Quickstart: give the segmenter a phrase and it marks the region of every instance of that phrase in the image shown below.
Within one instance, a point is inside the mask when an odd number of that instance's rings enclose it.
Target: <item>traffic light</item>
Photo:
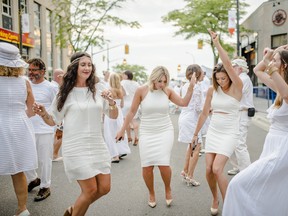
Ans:
[[[129,54],[129,45],[127,44],[125,44],[124,49],[125,54]]]
[[[127,64],[127,60],[125,59],[124,58],[122,64],[125,65]]]
[[[177,69],[178,72],[182,71],[181,70],[181,66],[182,65],[178,64]]]
[[[198,49],[202,49],[203,47],[203,39],[198,39]]]

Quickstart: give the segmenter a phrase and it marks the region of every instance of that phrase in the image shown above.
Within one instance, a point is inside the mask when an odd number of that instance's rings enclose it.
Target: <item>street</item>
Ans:
[[[205,155],[200,157],[196,168],[194,176],[201,184],[199,187],[188,187],[181,180],[180,173],[183,167],[185,152],[187,145],[182,143],[177,143],[178,131],[178,114],[171,115],[175,130],[175,137],[173,150],[171,156],[172,178],[172,190],[173,202],[171,207],[166,207],[164,187],[158,168],[155,166],[155,177],[154,177],[157,206],[153,209],[148,206],[148,192],[142,178],[138,146],[130,146],[132,153],[126,157],[118,164],[112,164],[112,187],[110,193],[91,205],[87,213],[88,216],[144,216],[149,215],[154,216],[205,216],[210,215],[211,195],[205,176]],[[29,193],[27,206],[32,216],[59,216],[63,215],[67,207],[73,204],[80,193],[79,185],[75,182],[69,183],[64,171],[63,162],[53,162],[52,184],[51,189],[51,196],[45,200],[40,202],[34,202],[33,199],[37,192],[38,188]],[[10,176],[0,176],[0,216],[10,216],[14,214],[17,207],[17,203]],[[251,122],[248,137],[248,145],[251,158],[251,161],[255,161],[260,155],[264,141],[267,132]],[[225,173],[232,168],[228,162],[225,168]],[[220,215],[223,204],[220,200]],[[233,178],[227,175],[228,180]],[[219,198],[221,197],[219,191]]]

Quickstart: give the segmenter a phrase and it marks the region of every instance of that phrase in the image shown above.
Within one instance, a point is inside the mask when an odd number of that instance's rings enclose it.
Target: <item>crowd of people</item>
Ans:
[[[39,186],[39,190],[33,201],[43,201],[51,195],[51,184],[52,162],[63,161],[64,169],[68,180],[77,182],[81,190],[79,195],[70,206],[63,210],[65,216],[85,215],[90,205],[111,191],[111,163],[118,163],[132,152],[129,145],[139,146],[142,176],[148,191],[147,204],[152,208],[158,206],[154,186],[154,166],[158,167],[164,185],[165,197],[167,207],[172,206],[173,196],[171,187],[172,171],[170,163],[174,138],[174,131],[169,111],[169,102],[181,109],[178,122],[179,131],[178,141],[187,145],[186,152],[183,152],[183,170],[179,175],[188,186],[200,186],[194,175],[201,152],[205,152],[206,172],[206,179],[211,192],[211,215],[217,215],[219,211],[219,188],[223,204],[222,215],[282,215],[288,208],[281,200],[285,200],[288,177],[285,172],[288,150],[288,138],[287,134],[288,124],[288,46],[282,46],[274,50],[266,48],[263,53],[263,59],[254,69],[255,75],[266,85],[277,93],[276,101],[268,110],[268,117],[272,123],[264,144],[263,151],[259,159],[251,164],[246,140],[251,119],[255,113],[253,101],[253,86],[248,74],[247,61],[239,56],[231,60],[221,45],[218,34],[209,30],[213,42],[221,60],[213,69],[211,85],[204,80],[205,72],[198,64],[189,65],[186,70],[187,81],[178,91],[169,86],[170,74],[165,66],[158,66],[153,69],[146,84],[140,86],[133,78],[133,72],[125,70],[122,74],[105,71],[103,82],[96,75],[96,69],[89,54],[82,52],[74,53],[66,70],[55,69],[52,83],[46,80],[46,65],[40,58],[29,59],[27,63],[21,59],[18,48],[8,43],[0,43],[0,81],[1,85],[0,100],[1,104],[0,111],[1,126],[0,135],[0,175],[11,175],[18,205],[15,215],[26,216],[31,215],[26,206],[28,193]],[[229,160],[234,168],[228,171],[228,175],[237,175],[229,182],[223,169]],[[24,78],[26,68],[28,79]]]

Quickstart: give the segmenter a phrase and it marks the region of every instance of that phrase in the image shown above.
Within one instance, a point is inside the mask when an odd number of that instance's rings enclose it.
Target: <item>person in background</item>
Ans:
[[[36,187],[40,185],[40,189],[34,199],[34,201],[41,201],[47,198],[51,193],[50,189],[51,183],[52,162],[53,152],[54,133],[55,129],[53,127],[46,125],[44,121],[38,116],[35,116],[31,118],[35,132],[39,167],[38,171],[41,173],[39,179],[36,170],[25,171],[28,183],[28,192],[30,192]],[[29,66],[28,71],[28,76],[31,82],[32,90],[35,97],[35,101],[43,104],[48,109],[56,95],[56,91],[52,84],[48,81],[45,78],[46,67],[44,62],[40,58],[35,58],[28,61]]]
[[[110,88],[109,81],[110,72],[108,71],[103,71],[104,81],[103,79],[105,86],[105,88],[108,89]]]
[[[119,163],[121,158],[131,153],[126,136],[123,138],[125,139],[118,142],[115,138],[116,135],[118,130],[119,130],[123,123],[123,119],[122,108],[124,104],[124,99],[123,99],[125,92],[124,92],[120,82],[120,76],[122,76],[115,73],[111,73],[110,76],[109,81],[110,85],[110,89],[109,89],[112,94],[112,98],[115,100],[118,111],[119,112],[116,121],[113,119],[111,119],[107,116],[104,117],[104,139],[106,144],[107,144],[111,157],[112,164],[113,163]]]
[[[259,159],[254,162],[234,177],[229,184],[223,208],[223,216],[264,215],[287,215],[288,209],[288,204],[282,200],[286,200],[288,192],[288,105],[288,45],[278,47],[275,51],[269,48],[265,48],[263,54],[263,60],[256,65],[254,69],[255,75],[268,87],[277,92],[277,96],[274,102],[267,111],[267,116],[271,123],[269,130],[264,143],[263,150]]]
[[[63,142],[62,149],[64,166],[66,174],[70,182],[76,180],[82,190],[74,204],[65,211],[64,216],[84,216],[90,205],[101,197],[109,193],[111,186],[111,179],[110,175],[111,161],[109,152],[103,138],[101,120],[103,111],[111,118],[116,119],[118,115],[118,109],[115,102],[111,97],[111,92],[104,90],[106,88],[95,82],[95,67],[92,62],[90,55],[84,52],[77,52],[71,56],[70,63],[63,78],[63,82],[49,112],[46,111],[45,106],[35,103],[33,107],[35,112],[50,126],[61,123],[64,119],[65,124],[62,142]],[[68,196],[72,195],[68,192]]]
[[[29,65],[22,60],[17,47],[8,43],[0,42],[0,84],[1,88],[0,95],[0,148],[0,175],[11,175],[15,194],[18,202],[18,207],[15,214],[17,216],[29,216],[30,214],[26,207],[28,194],[27,189],[27,180],[24,171],[37,169],[37,156],[34,131],[33,126],[29,118],[35,115],[32,109],[34,98],[30,83],[23,76],[25,72],[24,69]]]
[[[124,106],[122,110],[124,118],[124,120],[130,108],[136,91],[139,86],[139,84],[135,81],[133,79],[133,73],[130,71],[128,70],[123,73],[123,79],[121,82],[121,84],[124,89],[126,94],[124,96]],[[133,146],[137,146],[138,144],[139,139],[138,138],[138,132],[139,124],[137,120],[139,117],[139,110],[138,110],[132,121],[129,124],[126,129],[127,134],[128,138],[128,143],[129,143],[133,142]],[[134,143],[133,141],[131,133],[131,128],[133,128],[134,132]]]
[[[242,97],[242,89],[243,85],[241,80],[234,70],[230,60],[226,52],[220,44],[219,37],[215,32],[209,31],[214,44],[223,63],[219,63],[214,67],[212,79],[213,83],[213,86],[209,88],[203,110],[200,115],[194,132],[194,136],[191,142],[193,145],[197,144],[198,135],[203,125],[210,113],[211,107],[213,111],[207,134],[205,150],[206,162],[206,178],[212,194],[212,205],[210,210],[212,215],[217,215],[219,205],[217,185],[218,185],[222,196],[222,200],[224,201],[228,184],[228,180],[224,174],[224,168],[229,158],[233,154],[239,139],[239,117],[240,101]]]
[[[252,116],[248,116],[249,114],[248,110],[254,110],[255,113],[253,98],[253,85],[250,78],[247,74],[248,72],[248,68],[247,64],[246,59],[236,58],[232,62],[232,66],[241,79],[243,83],[242,96],[240,103],[240,125],[239,129],[240,135],[238,143],[234,152],[230,159],[231,164],[233,165],[233,169],[228,171],[228,175],[235,175],[250,165],[251,163],[246,141],[247,140],[248,130]]]
[[[60,161],[64,160],[62,159],[64,158],[59,156],[59,151],[61,147],[62,143],[63,123],[62,121],[61,125],[57,125],[57,127],[54,135],[53,154],[53,159],[52,161],[56,162]],[[63,80],[64,71],[61,69],[55,69],[53,72],[53,79],[51,82],[55,88],[56,92],[60,91],[59,90],[59,86],[62,84]]]
[[[126,117],[123,125],[121,129],[117,134],[116,139],[119,140],[123,139],[127,127],[137,112],[139,106],[141,106],[142,116],[139,131],[139,147],[143,178],[146,184],[149,194],[148,205],[153,209],[156,205],[156,200],[154,188],[154,176],[153,171],[155,166],[158,166],[165,186],[165,197],[167,206],[170,206],[172,202],[171,181],[171,177],[172,173],[170,165],[170,159],[174,138],[174,129],[169,114],[169,100],[180,106],[187,106],[191,98],[195,82],[195,75],[191,78],[190,85],[184,98],[182,98],[173,91],[175,90],[168,88],[170,77],[168,70],[164,66],[159,66],[154,68],[150,76],[147,84],[137,88],[131,107]]]
[[[183,107],[180,114],[178,123],[179,127],[179,132],[178,141],[188,144],[185,156],[184,170],[181,173],[182,179],[186,182],[188,186],[198,186],[201,184],[194,179],[194,171],[198,161],[201,144],[201,134],[198,135],[198,141],[199,145],[197,145],[194,151],[193,156],[191,156],[193,147],[190,143],[193,137],[194,130],[199,116],[202,110],[204,103],[204,95],[201,86],[201,82],[203,79],[204,74],[200,66],[196,64],[192,64],[187,67],[186,72],[186,76],[187,80],[191,80],[193,74],[195,74],[196,80],[196,84],[195,84],[192,97],[187,107]],[[186,83],[182,88],[183,95],[185,96],[190,84]]]

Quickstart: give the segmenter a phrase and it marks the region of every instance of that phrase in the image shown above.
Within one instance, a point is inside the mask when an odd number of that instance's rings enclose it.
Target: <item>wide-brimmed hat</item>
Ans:
[[[248,72],[248,66],[246,61],[242,59],[236,59],[232,60],[232,66],[238,66],[242,68],[244,72]]]
[[[0,42],[0,66],[10,67],[15,68],[21,68],[21,67],[25,68],[29,66],[25,61],[21,59],[21,57],[19,53],[19,49],[15,46],[11,44],[3,42]]]

